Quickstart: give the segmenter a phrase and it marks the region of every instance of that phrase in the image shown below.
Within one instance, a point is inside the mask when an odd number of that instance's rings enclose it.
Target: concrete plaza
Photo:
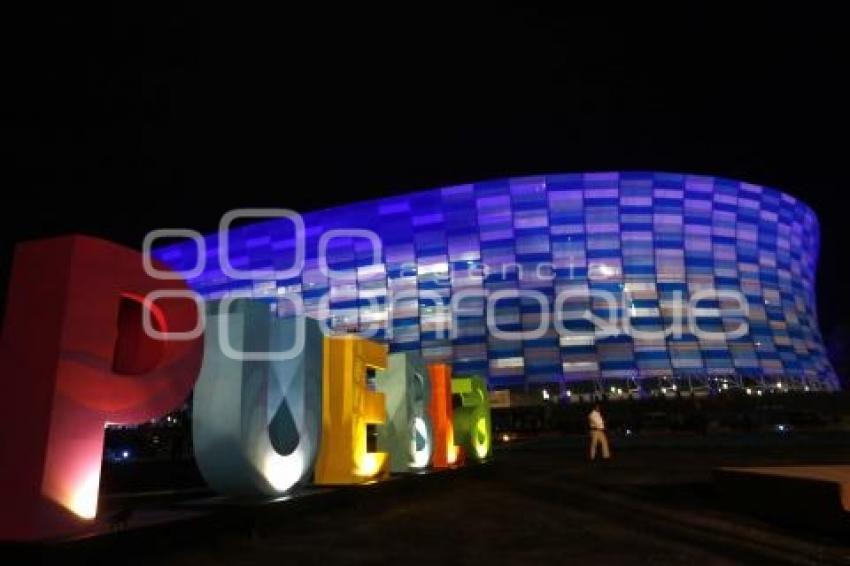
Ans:
[[[502,446],[492,462],[473,472],[427,478],[388,490],[365,486],[335,505],[306,507],[295,517],[281,521],[259,520],[216,536],[148,551],[140,559],[173,564],[265,564],[285,561],[300,564],[438,563],[515,564],[551,563],[630,564],[850,563],[850,548],[840,534],[826,534],[762,517],[745,502],[725,500],[712,481],[712,470],[717,466],[850,463],[846,434],[665,435],[613,438],[614,458],[609,462],[587,463],[583,436],[541,438]]]

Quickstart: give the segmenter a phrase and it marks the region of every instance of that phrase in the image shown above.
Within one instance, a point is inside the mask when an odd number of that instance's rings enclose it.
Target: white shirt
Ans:
[[[603,418],[598,410],[594,409],[589,413],[588,418],[590,429],[594,429],[605,430],[605,424]]]

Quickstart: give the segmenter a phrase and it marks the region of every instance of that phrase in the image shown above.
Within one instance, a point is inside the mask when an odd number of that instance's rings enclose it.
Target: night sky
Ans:
[[[3,216],[0,261],[4,286],[15,241],[73,232],[97,235],[138,248],[146,231],[163,227],[189,227],[205,232],[214,230],[222,213],[234,207],[269,206],[308,210],[355,200],[507,175],[608,170],[661,170],[710,174],[774,186],[802,198],[819,213],[823,241],[819,277],[819,310],[825,335],[850,320],[846,258],[848,212],[843,203],[848,128],[847,35],[841,12],[800,12],[772,3],[746,11],[672,6],[651,9],[600,3],[591,11],[518,6],[459,10],[426,3],[419,8],[344,8],[328,2],[310,11],[263,12],[229,2],[219,8],[140,4],[111,11],[76,5],[57,12],[44,7],[0,18],[0,40],[3,44],[2,131]]]

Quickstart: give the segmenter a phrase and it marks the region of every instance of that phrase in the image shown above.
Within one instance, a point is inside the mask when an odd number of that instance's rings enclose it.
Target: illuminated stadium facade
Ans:
[[[832,390],[838,383],[826,356],[816,319],[814,285],[819,236],[816,214],[796,198],[767,187],[720,178],[682,174],[614,172],[546,175],[471,183],[359,203],[304,214],[303,262],[291,217],[267,220],[231,229],[227,240],[228,269],[222,270],[218,234],[205,237],[206,260],[198,263],[198,242],[187,241],[157,250],[156,255],[177,270],[197,269],[189,284],[205,298],[246,295],[266,299],[282,317],[300,308],[338,332],[365,332],[389,343],[392,351],[421,351],[426,360],[451,362],[455,375],[476,374],[486,376],[491,389],[538,390],[567,395],[606,394],[613,397],[736,389],[754,394],[774,390]],[[693,324],[673,332],[677,313],[693,314]],[[626,331],[605,333],[594,320],[604,319]],[[238,278],[232,270],[267,272]]]

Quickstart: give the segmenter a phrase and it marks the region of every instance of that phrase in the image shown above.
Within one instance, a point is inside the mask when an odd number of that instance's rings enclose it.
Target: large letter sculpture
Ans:
[[[82,525],[79,519],[92,519],[96,514],[105,424],[138,424],[167,413],[185,401],[198,374],[202,353],[202,338],[197,331],[198,307],[191,299],[170,297],[151,302],[144,299],[153,290],[188,291],[183,281],[153,279],[144,272],[140,253],[102,240],[77,235],[24,243],[16,249],[8,296],[6,319],[0,344],[3,373],[0,388],[0,531],[1,539],[35,539],[70,534]],[[188,333],[197,337],[179,342],[162,333],[156,340],[143,331],[142,316],[150,316],[151,327],[158,332]]]
[[[387,369],[387,346],[351,335],[350,336],[324,337],[324,360],[322,374],[322,436],[314,479],[316,484],[347,484],[360,483],[386,475],[386,454],[368,450],[369,425],[381,425],[387,420],[383,394],[369,390],[366,372]]]
[[[454,414],[454,425],[457,444],[463,448],[464,454],[477,461],[482,461],[490,455],[492,445],[490,409],[487,390],[484,380],[476,375],[472,377],[459,377],[452,379],[452,393],[456,400]]]
[[[451,368],[445,363],[435,363],[428,366],[431,389],[431,397],[429,407],[429,412],[432,424],[433,450],[432,466],[437,469],[443,469],[458,462],[458,449],[455,445],[453,419],[451,379]]]
[[[310,476],[317,451],[321,425],[321,384],[322,334],[317,321],[303,317],[279,318],[271,311],[268,302],[240,298],[234,302],[209,302],[204,359],[200,377],[195,388],[193,411],[193,435],[196,461],[203,476],[210,486],[220,493],[239,495],[272,495],[284,493]]]
[[[412,469],[426,468],[431,461],[432,449],[432,435],[430,419],[428,412],[430,397],[430,385],[426,368],[421,356],[407,353],[394,353],[389,356],[388,370],[376,372],[376,390],[386,395],[387,425],[378,429],[378,448],[389,455],[391,472],[406,472]]]

